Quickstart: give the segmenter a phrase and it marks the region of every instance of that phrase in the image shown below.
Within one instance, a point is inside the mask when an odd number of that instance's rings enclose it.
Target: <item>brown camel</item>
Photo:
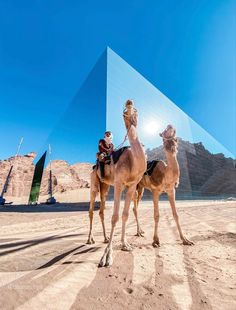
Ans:
[[[159,161],[156,165],[151,175],[145,174],[142,178],[137,187],[137,191],[134,200],[134,207],[133,209],[137,224],[137,235],[140,236],[144,233],[143,232],[140,227],[138,219],[138,205],[142,197],[145,188],[152,192],[154,208],[154,219],[155,225],[154,229],[153,244],[152,242],[153,247],[157,247],[160,245],[157,230],[158,230],[159,214],[159,208],[158,203],[160,194],[166,191],[172,210],[173,216],[175,220],[178,230],[181,239],[184,245],[193,245],[193,242],[189,241],[183,234],[180,226],[177,212],[175,202],[175,190],[178,185],[179,181],[180,172],[178,163],[177,158],[177,150],[178,142],[176,136],[176,132],[172,125],[168,125],[167,128],[160,134],[161,138],[162,136],[165,153],[167,160],[167,164],[163,161]]]
[[[88,243],[93,243],[94,241],[92,235],[92,226],[94,203],[96,195],[100,189],[101,202],[100,209],[100,216],[102,223],[104,236],[105,240],[108,244],[100,261],[99,265],[100,267],[112,265],[112,243],[115,226],[119,218],[119,214],[121,195],[124,188],[127,188],[125,199],[124,207],[122,215],[122,233],[121,238],[122,246],[122,250],[131,251],[132,248],[127,241],[125,233],[126,225],[129,213],[129,208],[138,183],[141,179],[146,169],[146,158],[144,149],[138,138],[136,130],[137,122],[137,112],[131,100],[127,100],[123,116],[127,132],[127,134],[130,144],[130,148],[125,149],[116,164],[106,165],[105,168],[105,177],[103,182],[101,182],[100,172],[97,168],[92,174],[91,183],[91,194],[90,209],[89,213],[90,217],[90,230],[88,239]],[[111,222],[112,227],[111,228],[110,239],[107,238],[105,230],[104,217],[104,210],[106,197],[110,185],[114,185],[114,207]]]

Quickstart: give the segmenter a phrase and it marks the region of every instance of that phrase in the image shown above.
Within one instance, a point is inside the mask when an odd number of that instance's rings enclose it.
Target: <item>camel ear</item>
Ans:
[[[164,135],[161,133],[159,133],[159,136],[162,137]]]

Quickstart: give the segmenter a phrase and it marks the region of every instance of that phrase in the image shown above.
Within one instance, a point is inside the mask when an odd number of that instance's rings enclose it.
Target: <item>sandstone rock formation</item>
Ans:
[[[51,162],[51,167],[53,178],[53,194],[58,192],[61,193],[68,191],[75,190],[81,188],[87,188],[90,186],[89,182],[91,169],[93,165],[85,163],[78,163],[70,166],[66,161],[60,160],[55,160]],[[45,170],[43,174],[40,192],[40,195],[46,195],[48,192],[49,168],[50,170],[49,164]]]
[[[37,153],[32,152],[28,154],[23,156],[12,157],[8,159],[4,160],[0,160],[0,190],[1,192],[10,169],[11,165],[13,165],[13,168],[7,190],[8,191],[4,194],[5,198],[9,197],[11,202],[14,197],[18,197],[22,199],[22,203],[27,203],[30,192],[32,181],[34,170],[34,166],[33,161]]]

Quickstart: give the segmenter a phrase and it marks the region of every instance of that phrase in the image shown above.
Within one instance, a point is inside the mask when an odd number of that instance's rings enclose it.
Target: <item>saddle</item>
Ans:
[[[104,164],[106,165],[106,164],[110,165],[111,164],[111,160],[113,160],[113,162],[115,165],[118,161],[120,157],[127,148],[131,148],[127,146],[126,146],[124,147],[123,147],[115,151],[109,156],[105,156],[103,159]],[[93,167],[93,171],[96,167],[98,170],[99,166],[99,153],[97,153],[97,159],[96,163]]]
[[[104,158],[102,162],[103,163],[106,165],[106,164],[110,165],[111,163],[111,156],[108,156],[104,157]],[[99,159],[98,157],[95,166],[94,164],[92,168],[94,171],[96,167],[98,170],[100,163]]]
[[[131,148],[128,146],[124,146],[126,147],[123,147],[117,150],[112,153],[112,158],[115,165],[118,161],[120,157],[126,149]]]
[[[151,160],[153,161],[148,161],[147,164],[147,169],[145,173],[143,174],[146,175],[151,176],[155,167],[156,167],[157,163],[161,161],[159,160]]]

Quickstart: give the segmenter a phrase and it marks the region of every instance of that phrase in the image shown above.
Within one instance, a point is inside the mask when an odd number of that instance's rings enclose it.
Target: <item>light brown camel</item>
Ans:
[[[105,240],[108,244],[100,261],[99,265],[100,267],[112,265],[112,243],[114,231],[117,221],[118,223],[121,195],[121,194],[125,187],[127,189],[125,199],[124,207],[122,215],[122,233],[121,238],[122,246],[122,250],[131,251],[132,248],[127,241],[125,233],[126,225],[129,213],[129,208],[138,183],[141,179],[146,169],[146,158],[144,149],[138,138],[136,130],[137,122],[137,112],[131,100],[127,100],[123,114],[125,124],[128,138],[130,143],[130,148],[125,149],[116,164],[105,165],[105,177],[103,182],[101,182],[100,172],[96,169],[92,174],[91,183],[91,194],[90,209],[89,213],[90,217],[90,230],[88,239],[88,243],[93,243],[94,241],[92,235],[92,226],[94,203],[96,195],[100,189],[101,200],[100,211],[100,215],[102,223],[104,236]],[[105,230],[104,217],[104,211],[106,196],[110,185],[114,185],[114,207],[111,222],[111,228],[110,239],[108,240]]]
[[[178,230],[181,239],[184,245],[193,245],[193,242],[188,240],[183,234],[180,225],[176,208],[175,201],[175,190],[178,185],[180,173],[179,166],[177,159],[177,151],[178,142],[176,136],[176,132],[172,125],[168,125],[167,128],[160,134],[161,138],[162,136],[165,153],[167,160],[167,164],[163,161],[159,161],[153,170],[152,174],[150,176],[145,174],[142,178],[137,187],[137,191],[134,200],[134,207],[133,209],[137,224],[137,235],[140,236],[144,233],[143,232],[140,227],[138,219],[138,205],[142,197],[145,188],[152,192],[154,208],[154,219],[155,225],[154,229],[153,244],[152,242],[153,247],[157,247],[160,245],[158,236],[159,208],[158,203],[160,194],[166,191],[172,210],[173,216],[175,220]]]

